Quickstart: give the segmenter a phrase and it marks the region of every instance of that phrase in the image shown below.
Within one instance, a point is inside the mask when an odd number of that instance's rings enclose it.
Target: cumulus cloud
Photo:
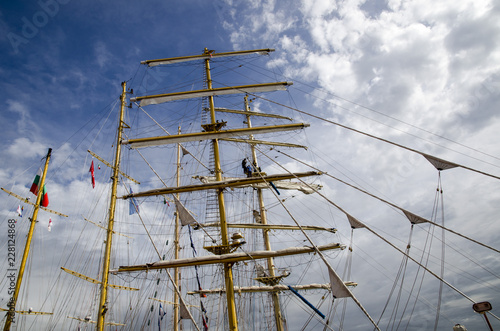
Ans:
[[[7,151],[12,157],[21,158],[33,158],[33,156],[39,156],[41,157],[46,154],[45,146],[42,143],[34,141],[24,137],[14,139],[14,143],[9,146]]]
[[[268,22],[275,22],[285,15],[293,25],[267,34],[264,40],[251,32],[249,21],[263,19],[253,14],[276,5],[270,0],[247,12],[237,20],[227,19],[226,24],[239,36],[233,40],[234,47],[251,49],[265,40],[278,49],[268,67],[281,72],[299,85],[317,87],[307,96],[312,102],[309,111],[327,118],[417,149],[469,163],[476,162],[469,156],[478,156],[479,151],[465,145],[472,143],[489,151],[488,156],[482,155],[475,164],[482,168],[488,165],[481,160],[491,159],[499,150],[491,144],[491,133],[499,129],[498,112],[499,93],[498,38],[500,34],[498,12],[491,1],[387,1],[293,1],[297,9],[280,9],[279,15],[265,17]],[[316,126],[316,131],[307,133],[312,145],[311,150],[319,153],[327,151],[336,157],[319,160],[319,167],[335,165],[338,172],[378,195],[386,195],[410,210],[430,218],[429,198],[434,187],[422,187],[422,182],[434,183],[435,169],[422,157],[338,128]],[[469,219],[479,212],[472,205],[480,206],[480,218],[488,222],[495,212],[486,206],[494,197],[485,198],[484,193],[492,188],[484,177],[481,192],[465,192],[457,186],[472,187],[477,179],[474,175],[464,176],[464,169],[445,172],[447,186],[454,182],[449,198],[458,206],[449,208],[446,215],[466,233],[479,231]],[[341,205],[369,224],[376,221],[384,235],[397,242],[405,235],[404,224],[408,220],[392,216],[379,208],[365,208],[372,203],[328,182],[323,191],[333,193]],[[370,281],[361,276],[363,289],[359,294],[372,311],[377,311],[380,300],[372,295],[383,287],[374,288],[367,285]],[[362,239],[374,250],[381,265],[391,265],[395,256],[389,257],[386,248],[382,249],[374,239],[367,236]],[[483,233],[482,237],[491,243],[491,238]],[[454,281],[464,284],[458,277],[454,276]],[[428,293],[436,290],[424,289]],[[430,327],[434,324],[426,319]],[[274,29],[270,24],[268,32]]]
[[[39,133],[39,129],[36,125],[32,120],[29,108],[23,103],[19,101],[15,100],[7,100],[8,110],[17,114],[17,119],[16,123],[18,132],[25,135],[31,136],[35,135]]]

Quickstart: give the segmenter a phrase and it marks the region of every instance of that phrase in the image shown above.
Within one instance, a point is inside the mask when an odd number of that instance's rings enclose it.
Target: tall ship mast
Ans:
[[[11,330],[12,325],[15,321],[16,314],[51,315],[51,312],[41,312],[35,311],[31,308],[24,310],[17,310],[21,288],[29,257],[36,225],[38,221],[38,214],[41,209],[51,213],[66,217],[68,216],[47,208],[48,204],[48,198],[45,186],[47,173],[52,152],[50,147],[45,157],[44,168],[36,176],[31,188],[31,192],[36,195],[36,199],[34,203],[29,201],[29,198],[24,198],[4,188],[0,188],[10,195],[15,197],[20,200],[25,204],[34,206],[33,213],[28,219],[30,223],[24,244],[24,248],[18,271],[14,268],[16,260],[15,247],[16,243],[16,239],[19,240],[15,230],[17,222],[13,219],[8,220],[9,229],[8,234],[9,259],[8,278],[10,282],[9,294],[12,294],[8,302],[8,309],[1,309],[6,311],[5,318],[5,323],[3,329],[5,331]],[[22,217],[22,211],[19,204],[18,212],[18,216]]]
[[[66,194],[65,208],[72,210],[69,220],[49,233],[34,233],[36,214],[40,206],[39,195],[34,203],[8,190],[1,188],[35,210],[30,222],[19,222],[18,238],[28,237],[23,260],[16,263],[17,288],[10,307],[5,296],[0,296],[5,330],[280,330],[385,330],[389,329],[432,330],[442,325],[450,302],[496,324],[499,320],[484,291],[495,292],[494,271],[449,242],[475,247],[479,253],[500,254],[500,250],[444,223],[441,174],[456,167],[495,179],[500,178],[361,131],[297,107],[290,91],[295,85],[263,64],[274,49],[221,52],[205,48],[201,54],[142,61],[135,75],[116,89],[115,102],[106,107],[65,161],[72,171],[59,164],[58,175],[71,182],[72,192]],[[318,146],[340,143],[329,136],[318,137],[313,130],[316,125],[331,125],[424,157],[439,177],[432,217],[401,206],[358,184],[348,169],[337,169],[337,155],[318,154]],[[462,270],[445,261],[455,253],[481,270]],[[385,243],[387,252],[365,246],[368,236]],[[51,277],[41,277],[36,269],[43,263],[51,266]],[[378,288],[380,276],[393,281],[392,288]],[[359,206],[384,205],[367,216]],[[37,254],[47,246],[54,251],[39,262]],[[357,193],[339,197],[338,185]],[[463,275],[475,284],[474,288],[457,281]],[[28,255],[30,238],[41,238]],[[395,225],[390,235],[384,223],[390,221]],[[467,323],[447,319],[446,324]],[[9,309],[15,312],[15,319],[9,319]],[[9,288],[4,280],[0,288]]]
[[[224,273],[224,279],[229,330],[238,330],[237,308],[235,301],[235,286],[233,276],[233,263],[231,259],[231,253],[237,250],[244,242],[240,233],[236,233],[230,238],[228,232],[228,226],[225,203],[224,192],[228,187],[238,188],[243,186],[264,184],[270,187],[277,187],[271,182],[307,176],[318,176],[317,172],[286,174],[270,176],[260,170],[257,161],[257,154],[253,145],[254,139],[253,134],[298,130],[308,125],[302,123],[259,127],[252,127],[250,117],[267,114],[252,114],[248,102],[248,93],[254,93],[281,90],[292,83],[284,82],[213,88],[210,67],[210,59],[215,58],[243,55],[255,53],[268,53],[273,50],[256,50],[222,53],[215,53],[206,49],[200,56],[183,57],[146,61],[142,63],[152,66],[199,60],[204,61],[206,80],[206,89],[200,90],[137,97],[130,99],[142,106],[196,97],[205,96],[208,100],[208,106],[205,111],[209,112],[209,120],[207,124],[202,125],[203,132],[198,133],[130,139],[122,143],[132,148],[151,147],[177,142],[187,142],[197,140],[211,140],[214,159],[214,163],[212,184],[208,183],[194,186],[161,189],[126,195],[124,199],[171,194],[176,194],[201,190],[215,189],[219,211],[217,226],[220,230],[220,242],[214,241],[212,245],[203,247],[208,251],[216,256],[223,258],[228,257],[230,262],[222,262]],[[248,160],[243,158],[242,165],[246,178],[228,179],[223,177],[223,170],[221,166],[220,147],[219,141],[225,139],[245,144],[250,144],[252,157]],[[215,107],[214,95],[245,94],[245,109],[239,112],[246,117],[247,128],[235,129],[224,129],[226,122],[216,119],[216,111],[221,112],[230,111],[225,109]],[[267,258],[267,273],[259,269],[260,275],[256,279],[267,285],[277,285],[284,275],[276,276],[268,233],[265,208],[262,195],[262,188],[257,188],[259,207],[255,212],[262,227],[265,249],[271,253]],[[280,331],[284,329],[278,293],[274,291],[269,291],[272,297],[276,328]],[[141,271],[140,267],[121,267],[117,272],[128,270]],[[181,214],[182,205],[176,198],[176,203],[178,207],[177,215]],[[248,140],[238,140],[234,137],[249,136]],[[328,249],[343,248],[338,243]],[[277,115],[266,115],[270,117],[283,118]],[[207,226],[194,221],[197,226]],[[194,266],[195,262],[186,264]],[[282,146],[288,146],[285,142]],[[250,257],[253,253],[247,253]]]

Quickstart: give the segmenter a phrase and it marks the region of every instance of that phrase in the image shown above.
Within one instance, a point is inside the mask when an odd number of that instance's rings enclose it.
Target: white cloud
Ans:
[[[498,155],[499,58],[497,42],[498,16],[488,1],[370,1],[243,1],[229,0],[210,3],[201,17],[174,17],[167,15],[189,12],[182,7],[155,3],[143,7],[99,6],[71,2],[69,10],[61,10],[57,20],[79,19],[71,22],[79,29],[50,29],[60,21],[53,20],[28,46],[35,51],[18,59],[26,64],[0,67],[1,72],[11,76],[3,85],[10,101],[2,118],[9,118],[10,126],[28,133],[40,126],[51,128],[47,142],[76,133],[60,147],[54,149],[47,183],[52,208],[70,214],[70,220],[53,218],[54,228],[47,238],[47,213],[43,213],[39,223],[43,228],[36,240],[50,250],[35,250],[50,260],[34,258],[32,283],[45,270],[52,276],[39,278],[46,282],[60,279],[59,296],[43,295],[39,302],[55,300],[48,306],[59,307],[54,298],[71,297],[73,301],[63,309],[67,316],[95,312],[96,286],[69,275],[57,276],[61,265],[99,279],[98,267],[105,231],[82,220],[82,215],[103,225],[107,219],[110,169],[101,164],[101,170],[95,170],[96,188],[92,190],[89,171],[91,156],[85,151],[90,148],[112,163],[115,130],[107,128],[108,103],[119,95],[119,81],[132,76],[129,87],[141,86],[141,70],[135,70],[137,57],[191,55],[214,40],[190,38],[217,28],[208,15],[217,15],[228,33],[215,32],[216,49],[276,47],[266,68],[279,79],[282,73],[295,83],[288,94],[277,92],[272,97],[284,95],[300,109],[428,151],[438,151],[482,167],[486,164],[440,148],[427,141],[452,144],[410,126],[416,125]],[[315,166],[423,216],[431,215],[437,171],[420,156],[293,112],[287,115],[312,124],[305,134],[294,132],[267,135],[262,139],[292,141],[310,146],[310,150],[289,152],[300,160],[314,159]],[[446,203],[446,223],[455,229],[495,245],[497,205],[496,180],[456,169],[442,173]],[[355,293],[374,318],[380,314],[402,256],[364,229],[354,230],[353,272],[350,279],[359,283]],[[410,228],[409,220],[385,205],[323,175],[313,180],[324,185],[323,194],[404,249]],[[283,190],[280,196],[302,223],[338,227],[337,235],[314,233],[314,242],[349,242],[350,228],[344,214],[313,195],[297,195]],[[0,179],[16,192],[26,193],[35,171],[16,179],[13,174],[40,160],[46,151],[38,135],[7,134],[12,145],[4,148]],[[151,245],[142,230],[138,231],[139,218],[127,213],[128,201],[118,200],[116,230],[135,236],[129,243],[116,235],[113,265],[156,261],[155,255],[142,256]],[[160,197],[141,202],[142,216],[161,252],[172,247],[171,230],[173,206],[164,205]],[[315,259],[308,268],[299,265],[305,261],[297,258],[276,259],[277,267],[290,266],[293,272],[286,282],[328,281],[323,265]],[[143,182],[135,191],[157,188],[162,185],[140,165],[148,168],[134,150],[123,149],[122,170]],[[110,299],[110,313],[118,322],[147,321],[141,307],[149,310],[150,305],[139,304],[134,310],[120,306],[136,301],[135,294],[125,294],[127,300]],[[162,154],[175,146],[142,151],[170,187],[174,182],[175,159]],[[227,211],[231,222],[251,219],[255,201],[243,206],[234,202],[253,190],[244,191],[227,189]],[[474,292],[473,282],[461,279],[460,270],[472,271],[457,253],[452,252],[446,272],[461,289]],[[223,161],[232,161],[224,173],[241,175],[241,159],[251,154],[242,146],[222,152]],[[350,300],[344,329],[370,330],[369,322]],[[284,292],[289,328],[303,326],[303,310]],[[273,246],[307,245],[301,234],[272,231]],[[132,113],[124,121],[135,129],[126,131],[127,136],[152,133],[149,118],[146,125]],[[120,283],[141,283],[140,296],[147,291],[145,278],[157,277],[155,272],[112,277]],[[161,108],[162,125],[168,126],[185,111],[178,102]],[[271,223],[279,223],[287,216],[277,201],[266,193]],[[419,307],[413,319],[419,330],[433,327],[428,308]],[[412,253],[418,256],[426,238],[426,226],[415,226]],[[493,268],[495,259],[487,252],[469,249],[466,256]],[[96,43],[96,35],[131,40],[134,46],[128,53],[107,38]],[[188,202],[200,217],[205,214],[205,196],[200,193]],[[453,304],[452,320],[471,305],[445,295],[446,301]],[[11,197],[1,200],[2,215],[12,215],[19,202]],[[187,181],[203,167],[191,168],[185,155],[182,161],[182,177]],[[277,160],[297,172],[310,169],[281,155]],[[170,35],[181,18],[195,33]],[[327,254],[341,271],[349,252]],[[427,275],[421,294],[428,299],[437,289]],[[259,164],[269,173],[284,172],[270,161],[259,157]],[[195,279],[190,271],[183,271],[183,289],[191,289]],[[268,112],[270,104],[258,99],[252,104],[255,111]],[[261,234],[251,234],[247,247],[260,247]],[[183,131],[198,126],[198,122],[183,116]],[[76,35],[80,36],[78,54],[67,47]],[[450,244],[459,245],[465,252],[469,245],[451,236]],[[234,268],[237,281],[252,279],[240,273],[243,268]],[[188,143],[196,151],[209,151],[205,144]],[[189,238],[185,238],[183,254],[191,256]],[[196,247],[205,237],[201,230],[195,233]],[[68,329],[69,320],[53,322],[59,327]],[[307,292],[313,302],[320,302],[320,294]],[[218,310],[210,307],[211,322],[217,319]],[[204,277],[202,287],[213,285],[211,277]],[[189,52],[179,51],[178,46],[190,43]],[[216,271],[201,267],[202,274],[211,275]],[[415,266],[409,262],[408,274],[414,276]],[[242,120],[236,115],[232,119],[239,128]],[[150,42],[168,37],[168,44]],[[116,125],[116,110],[108,120]],[[52,125],[53,121],[61,125],[69,134]],[[431,256],[431,264],[438,267],[436,256]],[[186,65],[173,67],[185,73]],[[163,282],[158,288],[171,292]],[[192,304],[199,304],[199,298],[190,298]],[[254,64],[253,57],[242,70]],[[120,185],[118,196],[126,193]],[[472,280],[484,278],[481,272]],[[408,130],[414,137],[397,130]],[[203,76],[194,70],[197,80]],[[85,127],[75,124],[89,121]],[[43,115],[45,123],[37,123]],[[270,105],[273,112],[279,105]]]
[[[278,46],[274,61],[268,65],[274,71],[280,70],[292,80],[299,81],[290,89],[292,94],[307,85],[318,85],[324,92],[314,90],[307,96],[312,101],[307,111],[432,154],[484,168],[488,164],[465,156],[479,156],[477,152],[438,137],[441,136],[486,150],[491,155],[497,155],[495,128],[500,128],[498,109],[500,85],[498,60],[500,48],[497,41],[500,35],[498,13],[491,1],[440,1],[394,1],[366,7],[363,1],[300,1],[300,13],[290,9],[286,15],[296,24],[267,40]],[[319,167],[331,169],[332,162],[341,174],[389,200],[425,217],[430,216],[436,171],[422,157],[338,128],[316,126],[314,132],[308,131],[308,140],[314,142],[311,151],[332,155],[328,162],[319,161]],[[444,172],[447,196],[447,223],[462,233],[473,233],[489,242],[493,241],[470,218],[489,220],[497,214],[492,206],[497,199],[488,193],[491,189],[487,178],[481,177],[481,189],[468,191],[478,177],[461,169]],[[373,203],[347,191],[338,184],[325,183],[325,191],[334,196],[340,205],[368,224],[377,224],[377,229],[396,242],[407,235],[407,220],[393,216],[378,207],[372,209]],[[358,274],[361,285],[359,295],[370,307],[370,311],[380,312],[380,297],[373,299],[374,290],[386,296],[387,282],[374,289],[362,274]],[[228,23],[238,32],[238,41],[233,43],[240,49],[244,40],[248,50],[262,41],[256,36],[244,31],[252,17],[248,14]],[[364,236],[362,246],[376,252],[378,263],[396,268],[397,255],[387,255],[387,247],[382,248],[371,236]],[[464,284],[464,280],[454,274],[454,281]],[[478,158],[484,161],[492,159],[482,155]],[[451,152],[443,147],[454,149],[460,153]],[[498,174],[498,169],[492,166],[491,171]],[[434,321],[424,320],[431,327]]]
[[[94,48],[95,57],[98,64],[101,69],[105,67],[109,62],[111,59],[111,54],[108,50],[106,44],[101,41],[97,42]]]
[[[19,101],[7,99],[8,110],[17,114],[18,115],[18,119],[16,123],[17,125],[17,131],[21,134],[26,135],[31,137],[35,136],[39,133],[39,129],[36,125],[32,120],[29,108],[23,103]]]
[[[46,154],[46,150],[45,145],[39,142],[30,140],[30,139],[23,137],[14,140],[13,144],[10,145],[7,151],[12,157],[19,158],[33,158],[33,156],[37,156],[41,157]]]

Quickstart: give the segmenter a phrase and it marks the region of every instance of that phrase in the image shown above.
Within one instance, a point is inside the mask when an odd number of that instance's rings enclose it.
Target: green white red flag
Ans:
[[[30,190],[34,195],[38,195],[40,182],[41,181],[42,173],[41,169],[39,169],[36,175]],[[48,196],[45,185],[44,186],[42,191],[43,193],[41,202],[41,206],[46,207],[47,207],[49,203]]]

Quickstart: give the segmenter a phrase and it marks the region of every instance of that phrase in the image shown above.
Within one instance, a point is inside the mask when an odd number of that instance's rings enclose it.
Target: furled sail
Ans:
[[[283,181],[276,181],[272,183],[279,189],[292,190],[297,190],[305,194],[311,194],[321,189],[323,187],[318,184],[305,184],[297,182]],[[195,176],[194,178],[199,180],[203,183],[212,183],[216,182],[216,178],[212,176]],[[267,183],[255,183],[247,186],[255,188],[264,189],[269,187]],[[239,178],[233,177],[224,177],[223,179],[224,181],[229,180],[236,180]]]
[[[139,102],[139,106],[144,106],[163,103],[173,101],[194,98],[198,98],[219,95],[224,95],[244,93],[269,92],[270,91],[286,90],[286,87],[293,84],[292,82],[280,82],[276,83],[266,83],[262,84],[224,87],[200,90],[188,91],[164,94],[137,97],[129,99],[133,102]]]
[[[199,60],[213,59],[218,58],[232,56],[240,56],[252,54],[268,55],[270,52],[274,52],[274,49],[260,49],[244,51],[240,51],[226,52],[217,53],[213,50],[207,50],[203,54],[199,55],[185,56],[169,58],[152,60],[141,61],[141,64],[145,64],[151,67],[161,65],[178,63]]]
[[[260,134],[295,130],[302,129],[309,126],[309,124],[301,123],[297,123],[295,124],[291,124],[271,126],[267,126],[248,128],[218,131],[200,132],[166,136],[152,137],[124,140],[121,144],[128,145],[132,148],[149,147],[175,143],[180,143],[194,141],[228,138],[232,137],[245,136],[253,134]]]

